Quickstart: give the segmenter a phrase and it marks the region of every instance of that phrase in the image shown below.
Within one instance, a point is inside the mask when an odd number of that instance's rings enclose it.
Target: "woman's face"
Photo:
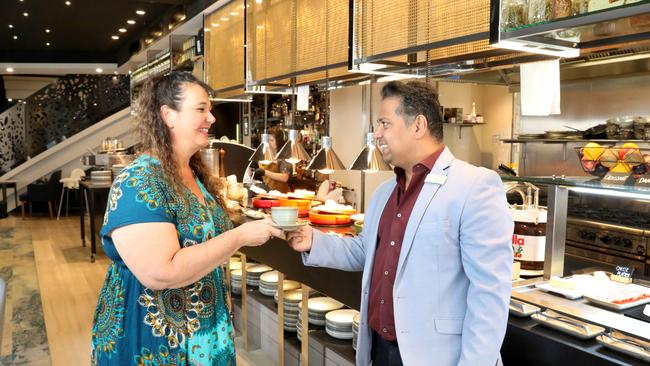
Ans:
[[[272,151],[277,151],[277,142],[274,135],[270,134],[272,135],[269,135],[269,146],[270,146]]]
[[[211,125],[215,122],[215,118],[210,111],[211,106],[207,92],[198,84],[189,83],[184,86],[182,102],[178,111],[170,110],[168,125],[171,121],[172,142],[194,152],[208,145],[208,132]]]

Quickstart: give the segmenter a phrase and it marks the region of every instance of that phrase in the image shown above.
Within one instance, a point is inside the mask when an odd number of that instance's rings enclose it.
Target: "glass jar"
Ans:
[[[554,14],[553,19],[557,19],[569,17],[573,15],[573,0],[554,0],[553,13]]]
[[[528,10],[528,24],[536,24],[545,23],[549,21],[553,18],[553,10],[554,0],[530,0]]]
[[[573,0],[572,3],[572,15],[574,16],[587,13],[588,11],[588,5],[589,1],[587,0]]]
[[[507,0],[502,3],[502,8],[501,31],[515,29],[522,26],[527,24],[528,13],[528,9],[525,0]]]

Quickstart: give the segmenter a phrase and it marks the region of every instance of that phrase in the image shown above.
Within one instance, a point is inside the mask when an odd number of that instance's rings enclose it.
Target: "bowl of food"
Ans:
[[[577,154],[583,171],[591,175],[602,177],[608,172],[617,173],[625,173],[644,174],[650,170],[650,150],[640,148],[634,143],[625,143],[620,146],[604,146],[594,142],[589,142],[584,146],[575,148]]]

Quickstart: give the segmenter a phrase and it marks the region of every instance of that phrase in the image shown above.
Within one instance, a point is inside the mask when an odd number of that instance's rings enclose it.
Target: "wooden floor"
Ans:
[[[31,232],[34,248],[34,253],[52,365],[53,366],[88,365],[90,361],[91,327],[98,296],[110,261],[100,252],[95,263],[89,262],[90,248],[81,246],[78,216],[63,217],[58,221],[43,217],[27,218],[23,220],[17,215],[2,220],[2,224],[15,227],[15,231],[24,231]],[[261,364],[242,350],[237,348],[237,364],[243,366]]]
[[[89,262],[90,248],[81,246],[78,216],[63,217],[58,221],[43,217],[27,218],[23,220],[18,217],[13,216],[3,220],[3,225],[15,225],[15,230],[31,232],[42,303],[52,364],[53,366],[76,365],[88,365],[90,360],[91,324],[100,289],[104,279],[109,261],[105,256],[99,255],[95,263]]]

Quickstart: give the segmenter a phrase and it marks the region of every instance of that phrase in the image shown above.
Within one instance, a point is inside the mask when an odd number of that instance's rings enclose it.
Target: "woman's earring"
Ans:
[[[174,124],[173,124],[169,127],[172,131],[174,128]]]

